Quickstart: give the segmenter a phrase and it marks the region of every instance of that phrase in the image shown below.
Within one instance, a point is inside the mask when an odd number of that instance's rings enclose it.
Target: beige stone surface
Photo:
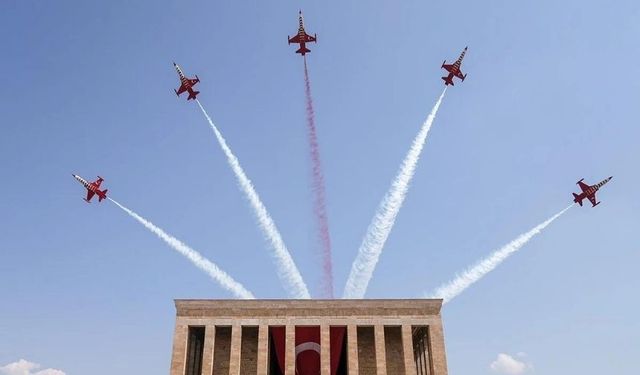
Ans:
[[[173,348],[172,353],[171,370],[171,374],[177,374],[182,375],[185,371],[185,364],[186,350],[188,330],[188,326],[179,324],[176,324],[174,332]]]
[[[385,341],[385,337],[384,326],[380,325],[374,325],[375,345],[375,349],[376,365],[377,375],[387,375],[386,366],[386,358]],[[398,374],[392,374],[395,375],[400,375]]]
[[[405,370],[405,375],[417,375],[413,353],[412,327],[411,325],[404,325],[401,327],[402,331],[402,339],[404,356]]]
[[[232,335],[230,326],[226,326],[216,325],[215,330],[215,337],[213,373],[215,375],[225,375],[229,374]],[[183,373],[175,375],[184,375]]]
[[[321,375],[331,375],[330,372],[331,371],[330,366],[330,327],[325,324],[320,326],[321,341],[320,339],[321,351]]]
[[[250,326],[242,327],[241,344],[240,367],[240,375],[249,374],[253,375],[257,374],[257,363],[258,341],[258,327]]]
[[[316,316],[368,316],[373,317],[382,315],[389,316],[412,316],[439,315],[442,303],[440,299],[413,299],[391,300],[365,299],[363,300],[175,300],[177,316],[183,316],[196,317],[200,316],[231,317],[293,317]]]
[[[384,330],[384,350],[386,355],[385,359],[386,367],[386,373],[389,375],[405,375],[405,368],[404,353],[402,335],[402,330],[400,326],[385,326],[380,328]]]
[[[295,326],[290,324],[286,325],[286,326],[285,361],[285,375],[295,375]]]
[[[233,325],[231,333],[231,350],[230,354],[229,375],[240,375],[241,344],[242,327],[239,325]]]
[[[447,366],[445,349],[444,340],[444,334],[442,324],[443,323],[439,322],[429,326],[429,341],[430,339],[429,348],[431,349],[431,353],[432,367],[434,375],[447,374]]]
[[[359,362],[358,355],[358,347],[357,330],[357,326],[353,324],[347,325],[347,337],[348,343],[347,347],[348,363],[348,369],[349,375],[359,375],[359,371],[358,362]]]
[[[262,323],[259,327],[258,347],[257,364],[257,375],[268,375],[268,351],[269,347],[268,338],[268,326]]]
[[[204,344],[203,357],[202,374],[210,375],[213,371],[213,353],[215,337],[215,325],[207,325],[205,328],[205,340]]]
[[[321,326],[321,375],[330,375],[329,330],[331,326],[347,326],[347,362],[349,375],[416,375],[413,355],[412,326],[428,326],[433,375],[447,375],[447,369],[443,327],[440,313],[443,300],[410,299],[406,300],[176,300],[176,317],[170,375],[185,375],[185,360],[189,326],[202,326],[206,327],[203,360],[203,375],[222,375],[254,375],[268,375],[269,347],[269,326],[285,326],[285,375],[295,375],[295,326]],[[242,327],[255,327],[250,333],[256,337],[243,339]],[[226,335],[218,335],[219,328],[226,329]]]
[[[376,348],[374,328],[373,326],[358,326],[356,330],[357,331],[358,349],[358,361],[359,375],[377,375],[377,371],[378,365],[376,357]]]

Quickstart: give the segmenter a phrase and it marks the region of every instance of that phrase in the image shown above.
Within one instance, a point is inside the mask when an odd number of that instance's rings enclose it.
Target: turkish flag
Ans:
[[[338,369],[343,355],[347,355],[343,352],[343,342],[346,331],[346,327],[330,327],[330,355],[331,375],[337,375]]]
[[[320,327],[295,327],[295,353],[296,375],[320,375],[320,355],[321,351],[320,340]],[[336,375],[342,358],[347,353],[343,353],[343,344],[346,331],[346,327],[330,327],[330,348],[328,348],[330,356],[331,375]],[[284,374],[285,364],[285,327],[270,327],[269,329],[273,342],[277,364],[282,374]]]
[[[281,374],[284,374],[285,370],[285,327],[269,327],[270,332],[273,342],[274,348],[276,353],[277,363]]]
[[[320,340],[320,327],[296,327],[295,337],[296,375],[320,375],[320,355],[321,351]]]

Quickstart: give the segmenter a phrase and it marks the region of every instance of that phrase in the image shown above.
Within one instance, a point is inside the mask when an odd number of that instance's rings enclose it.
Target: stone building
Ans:
[[[177,313],[170,375],[413,375],[447,375],[443,330],[440,312],[443,300],[435,299],[393,300],[175,300]]]

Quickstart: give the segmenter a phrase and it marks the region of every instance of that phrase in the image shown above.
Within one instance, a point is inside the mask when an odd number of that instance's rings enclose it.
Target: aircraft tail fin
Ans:
[[[107,197],[106,196],[106,195],[108,191],[108,189],[104,189],[106,190],[101,191],[98,198],[99,198],[99,202],[100,202]]]
[[[583,199],[579,199],[579,197],[576,193],[572,193],[574,198],[574,202],[579,204],[581,206],[583,205],[582,200]]]
[[[444,76],[446,77],[440,77],[445,81],[445,85],[450,85],[454,86],[454,83],[452,77],[448,76]]]
[[[304,47],[302,47],[295,52],[298,53],[299,53],[303,55],[307,53],[311,52],[308,48]]]
[[[189,95],[188,100],[195,99],[196,99],[196,96],[201,92],[197,91],[193,91],[189,93]]]

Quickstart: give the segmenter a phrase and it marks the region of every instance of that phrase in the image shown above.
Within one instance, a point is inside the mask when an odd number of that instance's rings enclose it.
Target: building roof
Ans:
[[[251,317],[260,316],[264,317],[303,316],[414,316],[439,315],[442,304],[442,299],[359,299],[355,300],[343,299],[324,300],[320,299],[303,300],[279,299],[247,300],[178,299],[177,299],[175,303],[177,316],[192,317],[205,317],[209,316],[216,317]]]

